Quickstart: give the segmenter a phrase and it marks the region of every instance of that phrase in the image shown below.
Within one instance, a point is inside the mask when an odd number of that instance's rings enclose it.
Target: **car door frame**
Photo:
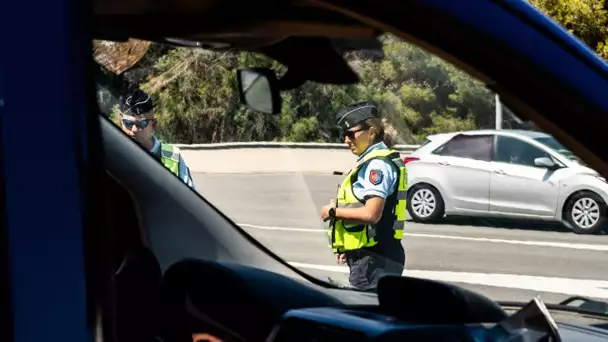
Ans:
[[[89,1],[57,0],[50,2],[0,2],[0,35],[4,35],[3,43],[14,52],[0,53],[0,144],[1,208],[2,267],[6,272],[2,308],[8,315],[1,321],[8,326],[0,330],[0,340],[16,342],[42,341],[57,338],[66,341],[114,340],[112,278],[113,274],[112,241],[105,209],[106,200],[103,184],[104,160],[92,72],[93,68]],[[30,22],[36,24],[13,27],[16,22]],[[44,37],[40,38],[41,27]]]
[[[559,205],[560,183],[556,176],[556,172],[559,172],[559,168],[554,170],[522,164],[517,164],[502,162],[496,160],[497,152],[500,138],[513,139],[541,151],[554,161],[560,168],[563,167],[562,163],[554,157],[549,148],[532,143],[523,137],[516,136],[516,135],[496,133],[494,137],[492,160],[491,164],[493,169],[490,179],[490,212],[494,215],[517,216],[538,219],[552,219],[556,217]],[[537,210],[525,210],[520,207],[495,205],[496,209],[492,204],[494,202],[500,203],[500,192],[494,190],[498,188],[503,192],[511,193],[513,189],[520,189],[516,191],[525,191],[530,189],[534,189],[533,193],[546,188],[552,190],[550,194],[543,192],[543,198],[548,196],[554,202],[546,205],[547,211]],[[503,201],[506,203],[518,203],[517,199]],[[514,186],[514,183],[520,183],[527,182],[525,186]],[[537,177],[542,172],[543,176],[539,184]],[[500,209],[509,207],[514,208],[513,211],[505,211],[509,209]],[[514,179],[516,177],[522,181],[518,182]],[[522,196],[521,194],[512,197]],[[511,196],[505,195],[508,199]]]
[[[490,204],[489,199],[490,166],[491,156],[493,147],[490,146],[490,153],[488,161],[477,159],[464,157],[443,155],[441,154],[448,145],[460,137],[480,137],[491,136],[491,134],[474,132],[464,132],[453,136],[431,152],[429,153],[445,160],[436,161],[437,164],[447,163],[446,168],[447,179],[446,184],[442,184],[443,196],[447,198],[446,202],[450,203],[450,207],[445,210],[451,214],[484,215],[489,211]],[[466,168],[473,168],[477,166],[480,173],[486,173],[488,178],[487,186],[485,190],[481,188],[476,190],[480,194],[484,192],[487,194],[486,203],[482,203],[483,199],[467,201],[460,201],[465,205],[459,205],[458,197],[467,198],[465,194],[454,194],[454,188],[450,189],[451,185],[460,184],[462,174],[458,175],[459,170],[455,167]]]
[[[82,258],[62,259],[66,249],[84,251],[91,241],[107,248],[103,241],[91,239],[91,227],[96,225],[94,215],[83,218],[81,209],[95,202],[96,193],[86,186],[84,190],[73,186],[84,178],[71,177],[77,169],[78,175],[87,174],[102,164],[102,155],[94,147],[99,143],[98,128],[90,114],[96,111],[76,95],[83,93],[92,98],[93,90],[85,82],[91,49],[85,21],[89,21],[87,2],[70,0],[5,2],[1,11],[6,46],[19,46],[18,53],[0,54],[0,65],[4,78],[12,89],[0,89],[6,105],[1,108],[3,191],[5,239],[7,245],[6,278],[13,291],[5,312],[11,312],[11,318],[2,321],[11,327],[2,330],[6,341],[39,341],[58,335],[67,341],[85,341],[93,335],[92,323],[87,325],[85,315],[96,307],[84,299],[85,278]],[[549,131],[559,133],[557,137],[595,169],[608,175],[608,150],[604,149],[603,136],[587,123],[594,122],[596,127],[605,127],[608,83],[606,67],[590,50],[547,19],[539,19],[529,4],[503,1],[438,1],[384,3],[370,0],[344,3],[342,10],[349,11],[363,21],[381,25],[403,37],[415,38],[420,44],[461,65],[498,88],[504,101],[522,110]],[[14,134],[9,138],[5,132],[21,131],[24,116],[43,120],[36,123],[47,128],[40,138],[58,139],[55,162],[44,154],[22,154],[40,149],[41,141]],[[66,182],[72,187],[57,189],[45,179],[13,177],[23,171],[22,162],[36,170],[48,162],[58,176],[52,183]],[[49,114],[49,103],[31,100],[32,80],[43,80],[53,85],[44,87],[45,97],[52,99],[53,117]],[[83,221],[62,220],[55,216],[31,215],[31,208],[39,206]],[[53,239],[38,241],[40,250],[32,249],[30,242],[33,237],[45,236],[54,225],[62,229]],[[44,268],[50,264],[62,266],[61,276]],[[11,23],[35,21],[37,25],[23,25],[15,31]],[[152,36],[161,37],[159,29],[176,30],[168,25],[161,25]],[[31,253],[48,258],[42,263],[35,263]],[[35,56],[45,50],[54,52],[41,60]],[[63,288],[38,285],[55,283],[63,280]],[[568,114],[573,112],[585,119],[572,121]],[[40,35],[40,27],[44,27],[44,39],[31,40]],[[136,21],[127,16],[115,24]],[[411,6],[406,10],[397,10],[388,6]],[[517,73],[518,70],[540,70],[533,73]],[[61,316],[53,310],[60,302]],[[141,29],[135,35],[146,36]],[[7,179],[15,182],[8,187]],[[41,193],[49,197],[32,196]],[[85,227],[87,239],[82,239]],[[46,329],[31,329],[32,325]],[[68,275],[73,282],[65,281]]]

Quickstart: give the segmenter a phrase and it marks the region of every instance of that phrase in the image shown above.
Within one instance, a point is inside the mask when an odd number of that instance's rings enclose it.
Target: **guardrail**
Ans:
[[[344,150],[348,147],[342,143],[310,143],[288,142],[229,142],[227,143],[197,144],[172,144],[184,150],[210,150],[233,149],[256,148],[282,148],[305,149],[333,149]],[[394,148],[400,152],[405,153],[410,153],[420,147],[420,145],[395,145]]]

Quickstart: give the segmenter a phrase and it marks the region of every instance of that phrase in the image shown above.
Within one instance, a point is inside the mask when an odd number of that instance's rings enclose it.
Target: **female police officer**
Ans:
[[[369,102],[354,104],[337,112],[336,118],[343,133],[345,142],[353,153],[358,156],[357,164],[348,174],[338,189],[337,199],[322,208],[321,216],[325,221],[331,220],[330,241],[338,263],[347,263],[350,269],[349,282],[355,287],[363,290],[375,288],[380,277],[385,274],[401,274],[405,263],[405,253],[401,242],[406,213],[405,192],[407,188],[407,173],[399,152],[392,150],[393,138],[387,127],[378,116],[376,106]]]

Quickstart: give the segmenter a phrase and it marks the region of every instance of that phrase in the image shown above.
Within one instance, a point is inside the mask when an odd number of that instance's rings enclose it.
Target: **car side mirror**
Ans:
[[[558,164],[555,163],[551,158],[547,157],[542,157],[538,158],[535,158],[534,161],[535,166],[536,166],[549,169],[555,169],[559,168]]]
[[[275,74],[271,69],[265,68],[252,68],[250,69],[241,69],[237,70],[237,78],[239,95],[242,103],[244,103],[252,110],[268,114],[278,114],[281,110],[281,97],[279,91],[278,82]]]

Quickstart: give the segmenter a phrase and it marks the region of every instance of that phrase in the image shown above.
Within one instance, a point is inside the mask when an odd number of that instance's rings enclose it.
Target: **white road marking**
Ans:
[[[404,233],[404,236],[423,238],[432,238],[458,240],[481,242],[498,243],[533,246],[548,247],[573,249],[595,251],[608,251],[608,245],[572,243],[559,242],[543,241],[531,241],[502,239],[486,238],[468,237],[449,235],[428,234],[422,233]],[[251,228],[263,230],[287,231],[313,233],[325,233],[328,231],[324,229],[312,229],[288,227],[262,226],[242,223],[238,225],[244,228]]]
[[[608,298],[608,281],[597,280],[575,279],[509,274],[460,272],[442,271],[414,270],[404,270],[403,275],[412,277],[428,279],[447,282],[489,286],[560,294],[585,296],[597,298]],[[349,273],[347,266],[318,265],[294,262],[289,263],[295,267],[305,269],[313,269],[341,273]]]

